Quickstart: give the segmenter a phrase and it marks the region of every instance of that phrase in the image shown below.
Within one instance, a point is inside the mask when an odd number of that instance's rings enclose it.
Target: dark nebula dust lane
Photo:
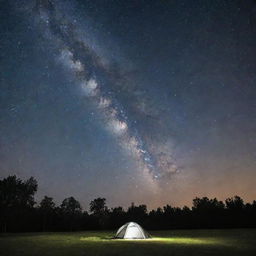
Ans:
[[[0,86],[0,177],[15,173],[22,177],[34,176],[39,182],[39,197],[48,194],[60,201],[66,196],[73,195],[85,205],[94,197],[105,196],[111,205],[119,204],[125,206],[131,203],[146,203],[151,207],[160,206],[165,203],[180,205],[189,204],[194,196],[210,196],[224,198],[238,194],[248,200],[255,198],[256,192],[254,185],[256,157],[256,86],[256,6],[255,1],[242,2],[225,0],[207,1],[162,1],[48,0],[2,1],[0,32],[0,71],[1,77]]]
[[[119,142],[122,147],[131,151],[140,168],[145,172],[151,174],[153,179],[169,179],[171,174],[174,174],[178,169],[173,160],[171,152],[162,148],[158,149],[150,139],[144,141],[144,137],[140,136],[140,132],[137,127],[133,119],[128,117],[125,108],[113,89],[113,85],[111,89],[111,84],[116,83],[113,79],[109,79],[107,74],[111,72],[111,66],[104,65],[101,59],[85,40],[79,39],[79,33],[76,29],[76,25],[71,22],[61,13],[57,11],[53,2],[47,1],[41,1],[37,3],[35,17],[39,19],[40,28],[45,29],[50,41],[54,40],[60,53],[59,62],[72,72],[76,79],[76,81],[82,88],[86,96],[92,98],[98,108],[103,114],[105,118],[105,123],[101,123],[118,137]],[[143,133],[147,133],[144,129]]]

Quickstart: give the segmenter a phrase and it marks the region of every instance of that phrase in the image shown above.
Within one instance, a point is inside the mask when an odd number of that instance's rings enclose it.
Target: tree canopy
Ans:
[[[0,180],[0,232],[48,231],[68,231],[81,230],[104,229],[116,229],[127,222],[134,221],[139,223],[147,229],[197,228],[221,228],[256,227],[256,201],[249,203],[244,203],[243,199],[237,195],[233,197],[228,198],[223,202],[215,198],[201,197],[203,198],[196,197],[192,202],[192,207],[185,206],[182,208],[178,207],[174,207],[169,204],[156,209],[148,210],[146,204],[136,205],[133,202],[126,210],[120,206],[109,209],[106,203],[106,198],[99,197],[91,201],[89,205],[90,214],[82,209],[80,202],[72,196],[65,198],[59,206],[55,204],[54,199],[45,195],[37,206],[34,197],[38,187],[37,182],[33,177],[23,181],[15,176],[10,176]]]

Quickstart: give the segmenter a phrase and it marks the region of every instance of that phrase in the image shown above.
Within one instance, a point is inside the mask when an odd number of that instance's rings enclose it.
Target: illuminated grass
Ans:
[[[114,232],[85,232],[63,233],[45,233],[9,234],[0,236],[0,255],[3,256],[32,256],[36,255],[53,256],[94,256],[113,255],[132,256],[143,255],[152,256],[171,255],[180,256],[187,255],[191,256],[212,255],[224,256],[249,255],[256,255],[256,247],[255,242],[256,234],[256,230],[245,230],[185,230],[149,232],[153,235],[151,239],[142,239],[134,240],[126,239],[112,239]]]
[[[153,238],[152,241],[157,241],[165,243],[180,244],[210,244],[215,245],[213,244],[219,245],[217,244],[222,244],[223,242],[217,239],[207,238],[202,239],[194,238],[186,238],[188,237],[180,238],[162,238],[156,237],[158,238]]]
[[[187,244],[194,245],[192,244],[199,245],[217,245],[226,244],[221,240],[210,238],[206,238],[202,239],[194,238],[182,237],[184,238],[177,237],[167,238],[157,237],[153,237],[149,239],[120,239],[104,238],[95,236],[93,237],[81,237],[80,240],[82,241],[93,242],[97,242],[118,243],[125,243],[129,242],[138,243],[152,243],[159,244],[163,243],[176,244]]]

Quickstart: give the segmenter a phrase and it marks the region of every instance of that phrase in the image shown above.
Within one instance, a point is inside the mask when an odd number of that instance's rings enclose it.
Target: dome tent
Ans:
[[[140,225],[134,222],[130,222],[128,223],[127,223],[118,229],[118,230],[114,238],[119,239],[145,239],[150,238],[150,235],[145,231],[143,229]]]

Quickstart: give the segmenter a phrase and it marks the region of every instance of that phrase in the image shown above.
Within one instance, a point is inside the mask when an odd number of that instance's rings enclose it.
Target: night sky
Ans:
[[[34,176],[39,184],[37,196],[38,201],[45,195],[53,197],[57,203],[70,196],[74,196],[87,210],[89,201],[97,197],[105,197],[109,206],[121,205],[127,207],[131,202],[147,204],[149,208],[170,204],[174,206],[190,205],[193,198],[197,196],[216,197],[221,200],[237,194],[249,202],[256,198],[256,2],[251,0],[154,0],[57,0],[12,0],[8,1],[0,0],[0,178],[15,174],[22,179]]]

